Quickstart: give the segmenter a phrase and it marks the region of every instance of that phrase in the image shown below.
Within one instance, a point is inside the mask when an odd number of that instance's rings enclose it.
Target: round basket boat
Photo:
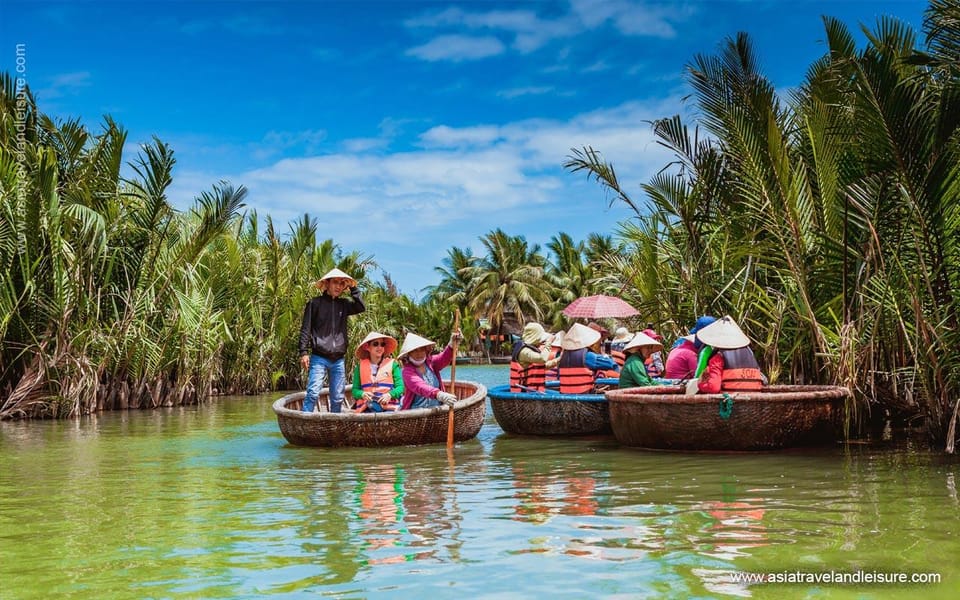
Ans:
[[[550,392],[510,392],[510,385],[501,385],[490,389],[489,396],[495,419],[504,431],[524,435],[589,435],[610,433],[610,421],[607,401],[603,394],[562,394]]]
[[[449,412],[448,406],[379,413],[327,412],[328,389],[324,388],[318,398],[318,412],[306,413],[301,410],[305,392],[290,393],[274,402],[273,409],[277,416],[280,430],[289,443],[301,446],[344,447],[378,447],[446,443]],[[457,381],[452,391],[448,380],[445,387],[457,396],[458,400],[454,405],[454,440],[460,442],[475,438],[483,424],[486,408],[486,387],[478,383],[467,381]]]
[[[764,387],[761,391],[686,396],[682,386],[658,386],[607,391],[605,395],[608,399],[612,431],[618,442],[624,445],[644,448],[695,451],[756,451],[828,444],[837,441],[844,405],[850,394],[848,389],[835,386],[776,385]]]

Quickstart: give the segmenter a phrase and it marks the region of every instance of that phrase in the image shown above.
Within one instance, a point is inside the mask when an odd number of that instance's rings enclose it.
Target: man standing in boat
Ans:
[[[344,357],[347,349],[347,317],[364,312],[365,308],[355,279],[335,267],[315,283],[321,294],[308,301],[304,310],[299,341],[299,351],[302,368],[308,369],[308,381],[303,407],[304,412],[313,412],[325,374],[329,386],[330,412],[340,413],[344,395],[345,367]],[[339,297],[348,287],[351,299]]]

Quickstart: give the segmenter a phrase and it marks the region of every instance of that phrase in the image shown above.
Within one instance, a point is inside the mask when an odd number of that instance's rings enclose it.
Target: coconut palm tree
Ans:
[[[468,271],[473,294],[468,304],[472,314],[489,319],[492,330],[502,334],[502,328],[505,316],[512,315],[522,323],[528,320],[542,320],[544,312],[550,301],[550,287],[543,278],[547,260],[540,252],[540,245],[529,246],[524,236],[511,236],[498,229],[479,238],[487,251]]]

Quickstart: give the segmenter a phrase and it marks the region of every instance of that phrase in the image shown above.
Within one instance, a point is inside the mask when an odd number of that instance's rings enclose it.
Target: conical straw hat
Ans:
[[[316,287],[323,292],[326,288],[326,281],[330,279],[340,278],[349,280],[349,287],[357,287],[357,282],[355,279],[338,268],[333,268],[316,282]]]
[[[627,342],[631,340],[633,336],[629,330],[625,327],[620,327],[616,329],[612,342],[615,343]]]
[[[654,351],[660,351],[664,348],[661,343],[642,332],[638,332],[624,347],[622,352],[626,352],[629,350],[646,346],[651,346],[657,349]]]
[[[412,333],[408,333],[405,338],[398,355],[398,359],[403,358],[411,352],[418,349],[427,347],[428,348],[435,346],[435,342]]]
[[[733,319],[728,315],[697,331],[696,336],[702,343],[720,349],[733,349],[740,348],[750,345],[750,340],[742,331]]]
[[[366,358],[368,355],[368,349],[364,349],[367,343],[377,339],[382,339],[386,340],[386,345],[384,354],[388,356],[393,354],[397,350],[398,343],[396,339],[388,335],[374,331],[369,333],[359,344],[355,352],[355,356],[358,358]]]
[[[575,323],[571,327],[563,336],[562,345],[563,350],[576,350],[589,347],[601,339],[601,332],[579,323]]]

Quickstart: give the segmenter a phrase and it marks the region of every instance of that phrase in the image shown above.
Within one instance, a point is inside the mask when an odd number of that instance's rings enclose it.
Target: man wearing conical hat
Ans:
[[[345,372],[344,358],[347,348],[347,317],[364,312],[365,308],[355,279],[335,267],[315,283],[321,294],[308,301],[304,310],[299,341],[299,353],[302,367],[308,370],[307,390],[303,405],[304,412],[313,412],[325,375],[329,386],[330,412],[340,413],[344,394]],[[350,299],[340,296],[349,289]]]
[[[662,344],[645,333],[641,332],[634,335],[630,342],[625,345],[624,352],[627,357],[619,379],[619,388],[650,386],[655,384],[648,372],[645,362],[653,353],[662,351]]]
[[[750,346],[750,341],[732,318],[728,315],[697,331],[696,336],[704,346],[704,352],[710,352],[707,364],[697,383],[697,390],[701,393],[717,393],[731,391],[760,391],[765,379]]]
[[[560,393],[575,394],[589,394],[593,392],[597,371],[619,371],[616,364],[610,357],[600,353],[599,346],[603,335],[597,330],[576,322],[563,336],[562,347],[563,351],[559,364]]]
[[[551,351],[547,343],[551,338],[540,324],[535,322],[529,322],[524,327],[521,340],[516,343],[512,349],[510,367],[510,392],[545,391],[546,370],[557,365],[560,359],[551,359],[550,355]]]

